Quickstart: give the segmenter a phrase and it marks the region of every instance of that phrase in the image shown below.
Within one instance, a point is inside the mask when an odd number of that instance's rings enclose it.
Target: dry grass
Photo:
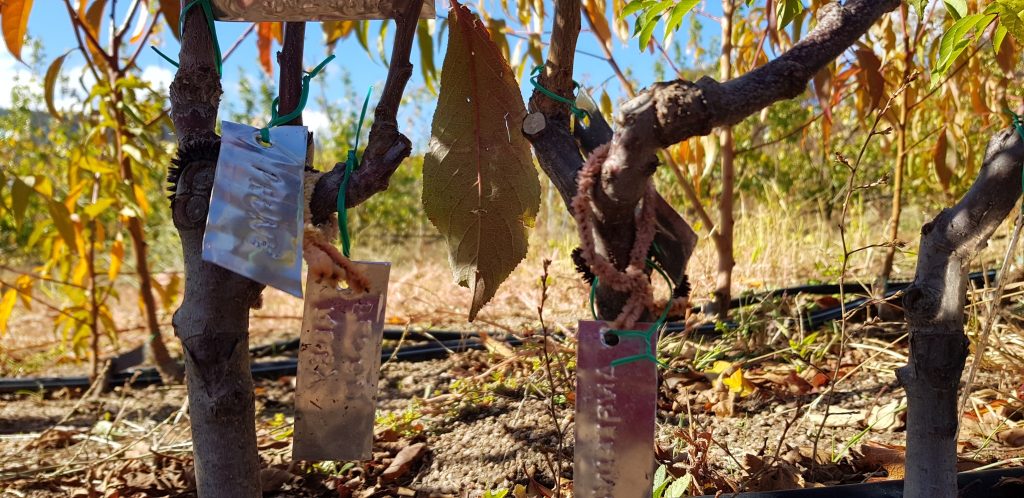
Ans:
[[[391,324],[445,329],[521,331],[538,327],[536,314],[542,259],[552,259],[550,290],[545,312],[556,330],[570,328],[577,320],[589,318],[588,289],[573,268],[568,254],[577,243],[575,227],[557,198],[546,199],[541,214],[542,223],[532,234],[530,254],[516,269],[473,324],[467,322],[470,292],[452,281],[443,244],[433,239],[413,239],[394,244],[366,242],[354,250],[359,259],[392,261],[393,265],[388,302],[388,319]],[[838,279],[841,249],[835,224],[821,216],[794,213],[774,206],[753,206],[748,202],[740,202],[737,212],[734,293]],[[81,370],[77,359],[61,348],[61,338],[52,333],[53,314],[38,306],[30,310],[17,307],[10,323],[10,331],[0,339],[0,373],[7,375],[26,375],[44,370],[52,375]],[[259,344],[297,335],[301,325],[302,301],[270,288],[266,291],[262,309],[252,311],[251,342]],[[140,344],[146,336],[134,288],[125,286],[115,307],[120,332],[117,344],[104,340],[104,355],[110,356]],[[847,231],[851,248],[884,242],[886,212],[860,204],[854,206]],[[704,232],[688,270],[695,303],[708,300],[714,285],[716,255]],[[910,209],[901,225],[907,244],[896,259],[894,279],[912,279],[919,228],[927,216],[919,209]],[[847,280],[869,284],[882,255],[881,250],[867,250],[854,255]],[[975,268],[991,268],[1000,260],[1010,226],[1002,227],[990,245],[975,262]],[[1020,341],[998,331],[1016,327],[997,328],[998,352],[1009,358],[1021,353],[1007,349]],[[164,333],[171,350],[180,349],[172,334],[169,313],[163,313]],[[665,290],[659,281],[655,291],[664,296]],[[159,277],[167,281],[172,274],[167,272]]]

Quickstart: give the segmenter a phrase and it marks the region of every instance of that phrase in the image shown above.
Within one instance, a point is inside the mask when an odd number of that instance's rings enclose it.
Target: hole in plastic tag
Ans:
[[[580,498],[651,498],[655,466],[654,449],[657,384],[656,365],[650,361],[636,361],[613,367],[611,363],[615,360],[646,353],[644,340],[608,335],[609,324],[601,321],[580,321],[578,330],[577,395],[575,425],[574,496]],[[646,330],[648,324],[636,324],[637,329]],[[618,340],[617,344],[611,345],[612,337]]]
[[[307,142],[307,128],[299,126],[283,126],[270,129],[272,147],[261,145],[255,127],[224,121],[222,125],[222,138],[203,242],[203,259],[256,281],[276,288],[298,297],[302,296],[301,278],[302,264],[301,231],[303,223],[303,181]]]
[[[390,263],[374,262],[352,262],[369,281],[369,292],[358,293],[351,289],[341,289],[335,284],[307,279],[307,284],[296,379],[293,457],[298,460],[365,460],[371,458],[384,322]]]

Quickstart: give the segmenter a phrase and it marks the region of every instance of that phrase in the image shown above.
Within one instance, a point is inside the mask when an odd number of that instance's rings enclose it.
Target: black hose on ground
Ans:
[[[483,344],[476,338],[460,338],[412,346],[404,346],[398,349],[390,348],[382,351],[381,361],[423,361],[448,357],[449,353],[483,349]],[[66,377],[4,378],[0,380],[0,394],[23,393],[36,393],[40,391],[53,391],[65,388],[74,389],[88,389],[91,384],[87,376]],[[118,386],[129,385],[135,388],[162,384],[161,379],[154,367],[115,372],[109,380],[109,386]],[[253,377],[259,379],[275,379],[285,376],[294,376],[297,369],[297,359],[286,359],[281,360],[254,362],[251,367]],[[521,344],[518,339],[510,338],[505,343],[514,346]]]
[[[734,494],[720,494],[720,498],[903,498],[904,480],[889,480],[880,482],[767,492],[753,492]],[[959,498],[1019,498],[1024,496],[1024,468],[1016,467],[981,471],[958,473]],[[713,494],[698,498],[714,498]]]
[[[394,359],[400,361],[420,361],[445,357],[451,353],[483,348],[475,332],[441,331],[407,331],[399,329],[384,330],[384,339],[389,340],[434,340],[432,344],[401,347],[396,354],[392,348],[381,353],[384,361],[394,355]],[[159,376],[154,368],[132,369],[142,361],[142,347],[121,355],[113,360],[111,386],[118,386],[130,381],[132,386],[142,386],[159,384]],[[75,388],[86,389],[91,385],[87,377],[0,378],[0,394],[7,393],[49,391],[65,388]],[[797,294],[828,295],[839,294],[840,288],[839,284],[813,284],[769,291],[740,297],[732,300],[729,307],[736,308],[759,303],[770,298]],[[849,301],[843,306],[838,306],[810,313],[805,318],[805,328],[813,330],[833,320],[841,319],[844,309],[848,311],[860,309],[870,302],[869,298],[863,297]],[[286,360],[253,363],[253,375],[257,378],[274,378],[287,375],[294,375],[296,362],[292,359]],[[250,351],[253,357],[267,357],[298,349],[298,338],[266,345],[253,347]],[[993,269],[988,271],[971,273],[968,277],[972,285],[980,287],[994,280],[996,273]],[[692,333],[704,335],[717,334],[718,326],[714,323],[707,323],[692,329]],[[891,296],[907,287],[909,282],[891,283],[885,297]],[[665,333],[677,333],[685,330],[685,323],[673,322],[666,325]],[[843,288],[846,293],[855,294],[865,290],[861,284],[847,283]],[[731,330],[739,327],[735,322],[727,322],[723,325]],[[520,344],[517,339],[510,337],[505,341],[512,345]]]

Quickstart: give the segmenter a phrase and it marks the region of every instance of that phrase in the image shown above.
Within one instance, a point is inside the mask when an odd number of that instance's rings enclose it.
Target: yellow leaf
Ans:
[[[8,289],[0,299],[0,338],[6,333],[8,326],[8,321],[12,313],[16,300],[16,291],[13,289]]]
[[[84,26],[91,33],[93,38],[99,41],[100,37],[102,20],[107,0],[97,0],[87,9],[84,20]],[[106,54],[102,47],[94,43],[87,38],[86,44],[95,62],[103,68],[106,64]]]
[[[612,48],[611,32],[606,15],[606,4],[604,0],[584,0],[583,4],[584,12],[588,18],[595,34],[599,39],[608,49]]]
[[[16,281],[16,286],[20,300],[25,308],[31,310],[32,292],[34,281],[32,277],[28,275],[21,275]]]
[[[124,239],[118,238],[112,244],[110,255],[110,263],[108,267],[108,277],[110,281],[114,281],[118,274],[124,258],[125,252],[123,240]]]
[[[0,25],[2,25],[3,36],[7,47],[11,54],[18,60],[23,62],[21,52],[24,41],[26,38],[28,18],[32,8],[33,0],[6,0],[0,3]]]
[[[85,280],[88,275],[88,258],[79,258],[73,270],[71,277],[71,283],[79,286],[83,286],[86,284]]]
[[[144,191],[138,184],[134,184],[133,189],[136,202],[139,206],[143,218],[148,214],[150,210],[150,206],[147,199]]]
[[[730,391],[737,393],[742,397],[747,396],[754,392],[755,386],[743,376],[743,371],[741,368],[737,368],[728,378],[723,379],[723,384],[729,387]]]
[[[727,361],[717,360],[712,365],[710,368],[705,370],[705,373],[720,374],[732,367],[732,363]]]
[[[326,40],[325,42],[327,46],[333,48],[337,41],[345,38],[354,31],[356,25],[356,21],[326,21],[322,23],[322,27]]]
[[[56,119],[61,119],[61,115],[56,108],[54,102],[54,92],[56,80],[60,73],[62,64],[68,53],[65,53],[55,59],[47,70],[44,80],[44,96],[46,105],[49,112]]]
[[[149,10],[145,8],[141,9],[139,18],[136,22],[136,27],[132,34],[130,38],[130,43],[137,43],[141,38],[144,34],[145,29],[147,24],[149,14]]]
[[[269,76],[273,76],[273,67],[271,55],[272,43],[274,36],[274,25],[279,23],[271,22],[259,22],[256,30],[257,38],[257,43],[260,65],[264,72]]]

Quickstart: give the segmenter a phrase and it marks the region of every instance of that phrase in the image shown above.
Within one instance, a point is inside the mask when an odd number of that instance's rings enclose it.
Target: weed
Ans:
[[[408,437],[418,435],[425,431],[425,427],[421,420],[424,416],[419,401],[414,399],[405,410],[398,412],[388,412],[377,417],[375,421],[376,426]]]

